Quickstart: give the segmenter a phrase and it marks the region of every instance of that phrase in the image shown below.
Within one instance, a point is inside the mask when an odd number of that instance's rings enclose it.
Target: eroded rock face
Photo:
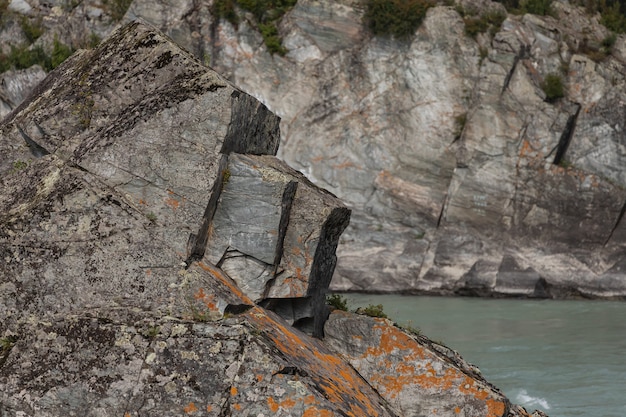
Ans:
[[[578,296],[620,298],[626,296],[626,280],[614,267],[621,262],[624,245],[622,214],[625,201],[623,131],[625,37],[618,37],[610,55],[601,58],[588,52],[610,33],[594,18],[566,2],[554,2],[558,17],[509,16],[493,37],[481,33],[475,40],[465,35],[462,17],[451,7],[434,7],[409,43],[370,37],[361,24],[363,10],[355,0],[323,1],[301,0],[282,20],[279,28],[289,53],[284,57],[269,55],[257,30],[245,20],[237,27],[213,19],[207,6],[171,7],[164,1],[156,13],[149,2],[135,0],[126,18],[145,17],[173,36],[196,33],[187,43],[189,49],[260,99],[281,116],[284,141],[280,156],[314,181],[340,196],[355,212],[338,251],[340,257],[333,285],[335,289],[555,297]],[[496,278],[511,256],[522,270],[533,269],[536,278],[512,283]],[[540,86],[549,73],[561,74],[565,83],[565,98],[550,102]],[[503,11],[499,3],[487,2],[462,2],[464,6]],[[481,270],[480,292],[468,277]]]

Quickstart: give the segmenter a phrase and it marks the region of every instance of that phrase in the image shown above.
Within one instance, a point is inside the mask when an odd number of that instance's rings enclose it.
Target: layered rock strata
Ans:
[[[78,53],[51,74],[0,125],[0,314],[0,415],[5,416],[137,416],[142,415],[267,416],[288,414],[306,416],[408,416],[419,410],[446,415],[528,416],[453,354],[400,330],[387,321],[334,312],[329,322],[323,299],[336,262],[335,249],[350,213],[333,195],[318,188],[273,156],[279,145],[278,117],[149,26],[134,22],[116,32],[97,49]]]

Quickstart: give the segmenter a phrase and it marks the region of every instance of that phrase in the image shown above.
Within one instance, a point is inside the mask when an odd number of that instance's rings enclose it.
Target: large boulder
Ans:
[[[306,416],[409,416],[417,409],[473,412],[487,410],[490,416],[527,416],[461,362],[431,352],[420,358],[411,353],[421,351],[417,340],[387,323],[336,312],[327,327],[328,308],[323,301],[336,263],[335,250],[351,213],[342,203],[273,156],[279,145],[278,117],[148,25],[136,22],[123,27],[94,50],[79,52],[50,74],[0,125],[0,244],[0,415],[9,417],[75,415],[93,416],[188,415],[223,416],[297,415]],[[401,360],[426,361],[460,392],[441,391],[441,375],[416,374],[418,383],[401,388],[403,400],[418,394],[420,405],[389,405],[397,393],[382,383],[384,355],[398,372]],[[356,341],[364,330],[371,334],[372,355],[341,343]],[[363,368],[349,353],[377,361],[377,368]],[[358,324],[338,327],[335,316]]]

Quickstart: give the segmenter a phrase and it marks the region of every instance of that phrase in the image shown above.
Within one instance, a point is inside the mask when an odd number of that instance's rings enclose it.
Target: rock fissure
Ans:
[[[576,123],[582,106],[578,103],[574,103],[576,107],[576,111],[571,115],[568,118],[563,131],[559,139],[555,156],[553,162],[554,165],[558,165],[562,164],[565,160],[565,156],[569,147],[575,131],[576,127]]]
[[[625,214],[626,214],[626,202],[625,202],[621,209],[621,210],[616,220],[614,225],[609,234],[605,242],[604,243],[604,247],[605,245],[606,247],[613,237],[614,234],[621,224]]]
[[[518,52],[515,56],[511,67],[505,77],[501,91],[501,94],[503,94],[509,86],[509,84],[513,76],[518,64],[521,59],[527,59],[530,55],[530,45],[521,45]]]
[[[32,155],[36,158],[40,158],[50,154],[50,152],[42,146],[40,145],[27,134],[20,126],[16,124],[17,129],[24,140],[30,151]]]
[[[202,220],[200,227],[197,234],[190,236],[188,247],[190,252],[187,255],[186,264],[189,266],[195,261],[201,260],[204,256],[209,238],[211,227],[211,223],[215,214],[222,191],[226,181],[228,181],[229,172],[228,169],[228,155],[222,154],[220,157],[217,173],[217,178],[214,183],[211,192]]]

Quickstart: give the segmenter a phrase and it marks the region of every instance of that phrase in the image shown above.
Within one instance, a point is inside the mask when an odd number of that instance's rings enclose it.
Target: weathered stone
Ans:
[[[17,71],[8,71],[0,75],[0,120],[8,114],[26,98],[34,86],[38,84],[46,75],[45,71],[40,66],[34,66],[28,69]]]
[[[311,184],[304,176],[273,157],[231,154],[223,174],[223,187],[218,205],[212,219],[205,256],[206,260],[227,270],[243,290],[256,301],[268,300],[264,303],[293,324],[306,318],[325,317],[324,298],[336,264],[335,252],[340,235],[348,224],[350,212],[332,195]],[[317,322],[315,334],[321,337],[323,320]]]
[[[336,351],[345,357],[355,368],[389,403],[398,415],[435,415],[452,416],[463,415],[496,417],[508,415],[509,402],[500,392],[469,369],[468,365],[457,366],[451,355],[443,355],[423,338],[404,332],[385,319],[374,318],[335,311],[329,318],[325,326],[326,342]]]

